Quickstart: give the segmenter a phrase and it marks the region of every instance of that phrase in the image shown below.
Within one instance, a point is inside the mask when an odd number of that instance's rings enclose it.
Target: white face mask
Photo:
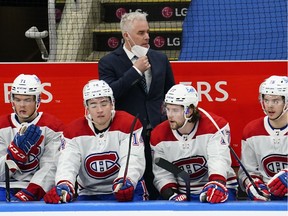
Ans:
[[[146,56],[147,53],[149,48],[143,47],[139,45],[135,45],[131,48],[131,52],[139,58],[145,56]]]
[[[130,39],[134,44],[134,46],[131,46],[131,44],[130,44],[128,40],[128,42],[129,44],[131,48],[131,52],[139,58],[145,56],[146,56],[146,55],[148,51],[150,46],[148,48],[138,45],[136,45],[136,44],[133,40],[129,34],[128,35]]]

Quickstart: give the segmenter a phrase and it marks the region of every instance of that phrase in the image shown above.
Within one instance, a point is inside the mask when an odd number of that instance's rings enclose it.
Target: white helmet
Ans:
[[[192,104],[195,106],[193,107],[197,107],[199,101],[198,96],[198,94],[194,87],[181,84],[176,84],[178,85],[174,85],[167,93],[165,97],[165,103],[173,104],[178,105],[183,105],[185,110]]]
[[[110,97],[111,100],[114,105],[114,101],[113,92],[109,85],[104,81],[102,80],[91,80],[84,86],[83,91],[83,95],[84,105],[87,106],[87,102],[89,99],[101,97]]]
[[[13,101],[13,98],[14,94],[29,95],[35,95],[36,97],[37,106],[39,105],[41,98],[41,94],[43,89],[40,79],[35,75],[30,75],[20,74],[14,81],[11,88],[11,101]]]
[[[261,84],[259,88],[260,100],[262,100],[262,96],[263,94],[274,95],[284,96],[285,98],[285,103],[287,103],[288,101],[288,77],[286,76],[275,76],[275,75],[268,78]]]
[[[186,115],[188,111],[191,104],[193,104],[196,109],[197,106],[199,101],[197,92],[194,88],[194,87],[181,84],[177,84],[170,88],[170,89],[165,96],[165,103],[184,106],[184,110],[183,115],[185,120],[183,125],[178,129],[184,128],[187,123],[192,117],[193,116],[187,117]]]
[[[267,115],[263,103],[263,95],[266,94],[271,95],[284,96],[284,99],[285,105],[282,112],[275,120],[279,119],[282,116],[288,111],[288,77],[286,76],[275,76],[275,75],[268,78],[262,83],[261,84],[259,88],[259,98],[261,105],[262,108],[265,114]]]

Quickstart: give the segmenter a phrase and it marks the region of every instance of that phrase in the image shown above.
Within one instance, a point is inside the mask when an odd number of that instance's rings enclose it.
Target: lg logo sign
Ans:
[[[166,44],[169,47],[180,47],[181,43],[181,39],[178,37],[166,37],[166,38],[161,36],[157,36],[153,41],[155,46],[158,48],[161,48],[165,46]]]
[[[45,88],[50,87],[51,87],[51,83],[42,83],[43,90],[42,95],[41,103],[48,103],[52,101],[53,97],[53,96],[50,92],[45,89]],[[6,103],[10,103],[10,91],[12,84],[13,83],[4,83],[4,102]]]
[[[176,8],[168,7],[164,7],[161,12],[162,16],[166,18],[171,18],[174,14],[177,17],[185,17],[187,13],[187,8]]]

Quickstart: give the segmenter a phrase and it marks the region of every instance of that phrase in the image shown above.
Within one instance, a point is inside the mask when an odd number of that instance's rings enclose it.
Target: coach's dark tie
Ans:
[[[143,89],[147,95],[147,87],[145,75],[143,72],[142,77],[140,81],[141,84]],[[139,59],[137,58],[139,57],[135,56],[132,58],[132,61],[135,60]]]
[[[147,92],[147,87],[146,80],[144,72],[143,75],[141,79],[141,83],[144,91],[145,91],[146,94]]]

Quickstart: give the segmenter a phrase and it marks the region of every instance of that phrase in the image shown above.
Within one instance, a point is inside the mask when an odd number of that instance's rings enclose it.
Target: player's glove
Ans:
[[[228,190],[225,185],[224,185],[219,182],[215,181],[212,181],[205,184],[200,194],[199,198],[201,202],[217,203],[221,203],[226,201],[228,198]]]
[[[256,178],[258,179],[253,179],[256,186],[262,194],[259,194],[250,181],[246,187],[246,192],[248,196],[251,200],[260,201],[268,201],[270,198],[270,194],[267,187],[264,182],[260,179]]]
[[[288,169],[284,169],[279,172],[270,179],[267,185],[269,189],[270,192],[275,196],[282,197],[286,195],[284,194],[287,194],[288,175]]]
[[[130,179],[127,178],[124,184],[123,183],[123,178],[118,178],[114,180],[113,183],[112,189],[114,193],[114,195],[117,201],[121,202],[130,201],[133,199],[134,191],[134,187]]]
[[[181,202],[182,201],[187,201],[187,196],[184,194],[179,194],[175,193],[168,199],[171,201]]]
[[[24,164],[27,160],[27,156],[29,152],[34,145],[39,144],[41,143],[44,137],[40,135],[42,132],[39,126],[32,124],[26,130],[26,131],[22,134],[18,132],[15,136],[13,140],[8,147],[7,151],[10,157],[16,162]]]
[[[32,193],[25,189],[24,189],[20,191],[15,194],[13,198],[11,198],[11,201],[36,201],[37,199]]]
[[[69,182],[67,181],[63,181],[56,186],[51,189],[50,191],[45,194],[44,199],[45,203],[50,203],[54,204],[71,202],[73,200],[75,192],[73,185]]]

